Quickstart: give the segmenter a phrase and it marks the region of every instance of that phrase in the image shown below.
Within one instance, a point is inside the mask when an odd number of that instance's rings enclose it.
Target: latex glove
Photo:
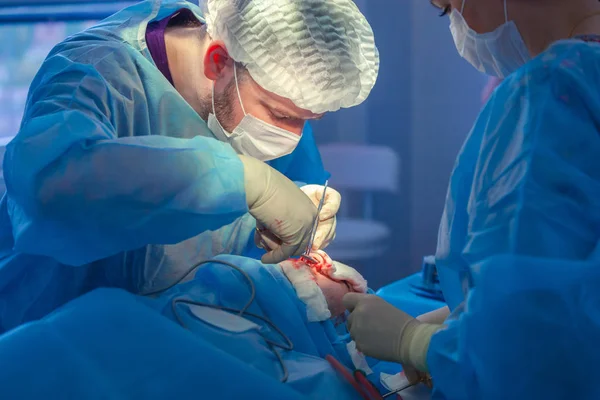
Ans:
[[[446,319],[450,313],[448,306],[445,306],[441,308],[421,315],[416,318],[421,322],[432,324],[442,324]],[[403,365],[402,368],[406,377],[410,383],[414,383],[420,381],[427,381],[426,374],[419,371],[415,368],[407,365]]]
[[[335,239],[336,231],[336,215],[339,209],[341,202],[341,197],[340,193],[329,187],[326,192],[325,199],[319,218],[319,222],[312,248],[313,251],[324,249]],[[257,222],[257,228],[254,240],[257,247],[270,251],[280,246],[281,242],[278,238],[263,225]],[[300,188],[309,198],[317,208],[321,198],[324,186],[319,185],[306,185]]]
[[[422,372],[428,372],[426,357],[431,337],[442,325],[423,323],[388,303],[379,296],[354,293],[344,295],[344,306],[351,312],[348,321],[348,329],[356,344],[358,350],[368,356],[382,360],[396,362],[413,367]]]
[[[265,228],[277,241],[267,254],[262,257],[262,262],[268,264],[275,264],[291,257],[301,255],[304,251],[308,244],[310,233],[317,210],[314,205],[293,182],[277,171],[261,161],[248,156],[238,155],[244,167],[246,198],[250,214],[257,220],[257,225]]]
[[[257,221],[256,225],[256,229],[254,237],[254,241],[256,246],[260,248],[264,249],[269,252],[278,247],[281,246],[282,242],[279,238],[276,237],[273,233],[269,232],[267,228],[259,222]]]
[[[328,186],[325,196],[325,200],[321,211],[319,215],[319,222],[315,237],[313,244],[312,250],[317,250],[324,249],[335,239],[336,231],[336,215],[339,210],[341,202],[341,194],[334,189]],[[319,204],[323,193],[324,186],[318,185],[306,185],[300,188],[311,200],[317,208]]]

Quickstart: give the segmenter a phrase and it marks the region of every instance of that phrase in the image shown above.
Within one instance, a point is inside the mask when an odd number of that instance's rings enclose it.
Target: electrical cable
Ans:
[[[216,260],[206,260],[198,263],[189,268],[181,277],[165,288],[146,293],[141,296],[147,297],[154,296],[164,292],[174,287],[181,282],[191,273],[203,265],[211,263],[219,264],[227,266],[239,272],[247,282],[251,290],[249,301],[240,309],[233,308],[180,298],[174,298],[171,303],[173,313],[179,324],[185,329],[189,329],[179,314],[177,308],[178,303],[206,307],[236,314],[241,317],[251,317],[259,320],[265,323],[284,339],[284,344],[278,343],[262,335],[269,348],[274,354],[282,368],[283,376],[280,381],[285,383],[289,377],[289,373],[281,355],[277,350],[277,348],[287,351],[293,350],[293,344],[287,335],[268,318],[247,311],[254,301],[256,296],[256,288],[252,279],[247,273],[237,266],[226,261]]]

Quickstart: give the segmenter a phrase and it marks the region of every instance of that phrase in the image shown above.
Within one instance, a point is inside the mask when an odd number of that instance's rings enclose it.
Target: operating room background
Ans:
[[[374,219],[385,222],[392,231],[388,249],[382,256],[360,264],[359,268],[374,289],[419,270],[422,257],[435,252],[438,227],[444,204],[449,177],[457,154],[481,106],[481,92],[486,82],[485,78],[459,57],[451,39],[448,17],[438,18],[438,12],[425,0],[354,0],[372,24],[381,59],[380,75],[376,86],[367,102],[356,108],[329,115],[313,125],[318,145],[345,143],[388,146],[400,157],[399,192],[395,194],[380,194],[374,197]],[[29,85],[45,56],[54,44],[124,6],[126,2],[87,0],[72,2],[49,0],[0,0],[0,132],[0,144],[4,144],[17,133]]]
[[[391,243],[385,255],[373,263],[361,266],[361,271],[373,288],[397,280],[420,269],[423,256],[435,253],[438,228],[444,205],[449,178],[457,154],[481,107],[481,92],[488,78],[479,73],[458,55],[451,36],[448,17],[439,17],[439,11],[433,8],[427,0],[354,0],[372,24],[381,59],[380,74],[375,88],[365,104],[355,109],[345,110],[328,116],[314,126],[318,144],[337,141],[389,146],[400,156],[400,192],[396,195],[381,195],[375,198],[375,218],[388,224],[392,231]]]

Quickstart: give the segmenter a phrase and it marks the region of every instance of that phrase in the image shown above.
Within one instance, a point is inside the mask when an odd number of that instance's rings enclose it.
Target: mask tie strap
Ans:
[[[215,81],[212,81],[212,88],[211,86],[212,93],[211,98],[212,96],[212,109],[213,113],[217,118],[216,114],[215,107],[215,100],[214,91]]]
[[[234,76],[236,87],[238,98],[243,112],[245,117],[247,115],[242,101],[238,83],[237,72],[236,64],[234,60]]]
[[[462,2],[460,14],[463,15],[464,15],[463,13],[464,11],[466,0],[463,0]]]
[[[225,135],[225,136],[229,137],[229,133],[225,134],[225,132],[227,132],[223,127],[220,122],[217,115],[216,116],[215,100],[214,91],[215,81],[212,81],[212,112],[214,116],[214,118],[216,122]]]

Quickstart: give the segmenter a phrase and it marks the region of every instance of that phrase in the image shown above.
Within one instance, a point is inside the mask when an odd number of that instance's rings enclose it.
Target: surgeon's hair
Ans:
[[[171,18],[168,24],[169,27],[173,26],[182,27],[187,27],[204,26],[196,17],[191,10],[184,8],[179,11],[179,13]]]
[[[207,25],[205,24],[201,24],[199,31],[199,35],[201,39],[205,39],[209,37],[210,37],[207,31]]]
[[[242,63],[235,61],[234,60],[236,67],[237,71],[238,83],[242,83],[246,81],[247,81],[250,76],[250,75],[247,68]]]

